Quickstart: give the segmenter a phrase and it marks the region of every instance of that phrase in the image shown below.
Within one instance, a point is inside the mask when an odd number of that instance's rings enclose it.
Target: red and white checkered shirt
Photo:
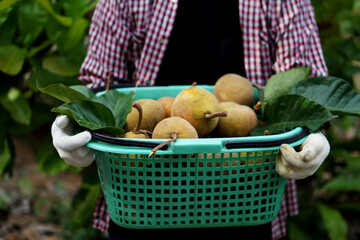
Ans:
[[[90,40],[87,55],[80,70],[79,79],[90,88],[104,86],[111,70],[113,84],[129,83],[128,78],[138,82],[142,85],[154,85],[169,39],[174,22],[179,0],[99,0],[93,16],[90,31]],[[245,69],[247,78],[253,82],[264,86],[271,75],[298,66],[311,66],[313,76],[327,76],[327,69],[324,60],[313,9],[310,0],[297,1],[289,0],[239,0],[239,19],[242,31]],[[273,239],[278,239],[286,234],[286,217],[298,214],[298,206],[295,180],[288,180],[281,207],[278,216],[272,221],[272,231]],[[103,195],[101,193],[94,212],[93,227],[107,232],[110,220]]]

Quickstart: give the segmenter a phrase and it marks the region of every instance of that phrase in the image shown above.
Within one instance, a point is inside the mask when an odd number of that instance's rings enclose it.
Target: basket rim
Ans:
[[[211,138],[195,139],[198,141],[210,142],[214,140],[219,140],[225,142],[225,147],[228,149],[239,148],[274,147],[279,146],[284,143],[290,144],[299,140],[309,135],[310,132],[309,129],[302,127],[298,127],[284,133],[280,133],[271,135],[257,136],[238,137],[218,138]],[[102,142],[112,144],[124,146],[131,146],[138,147],[153,148],[167,139],[143,139],[139,140],[133,139],[126,139],[118,137],[113,137],[105,135],[91,131],[89,131],[91,134],[93,139],[98,141],[98,143]],[[186,142],[191,140],[189,139],[178,139],[174,144],[177,142]],[[168,145],[166,145],[161,148],[162,151],[168,149]]]
[[[165,146],[157,151],[157,154],[172,154],[195,153],[212,153],[243,151],[258,151],[279,149],[282,143],[286,143],[292,146],[297,146],[303,143],[310,133],[310,131],[306,128],[298,127],[287,132],[278,134],[262,136],[235,137],[233,138],[210,138],[188,139],[180,139]],[[143,139],[139,140],[114,137],[107,136],[91,132],[92,136],[92,140],[86,145],[93,149],[105,152],[122,153],[130,153],[149,154],[152,149],[167,139]]]
[[[177,141],[164,146],[159,150],[163,150],[166,152],[172,149],[172,151],[176,148],[175,152],[180,153],[186,152],[185,149],[194,151],[192,153],[201,152],[211,152],[215,152],[240,149],[242,150],[251,149],[259,149],[267,148],[278,149],[281,144],[285,143],[296,146],[302,143],[310,133],[309,129],[302,127],[296,127],[285,132],[270,135],[252,136],[240,137],[210,138],[186,139],[178,139]],[[122,147],[124,151],[141,150],[150,151],[161,143],[168,139],[127,139],[109,136],[90,130],[93,139],[88,143],[88,147],[101,151],[122,152],[118,149]],[[143,86],[137,89],[146,89],[146,93],[153,89],[174,88],[182,88],[188,85],[171,85],[169,86]],[[125,91],[133,90],[132,84],[127,84],[125,85],[111,85],[110,89],[122,89]],[[101,87],[99,88],[93,89],[93,92],[100,94],[105,90]],[[209,85],[198,85],[201,87],[209,88],[214,87]],[[210,150],[207,148],[213,148]]]

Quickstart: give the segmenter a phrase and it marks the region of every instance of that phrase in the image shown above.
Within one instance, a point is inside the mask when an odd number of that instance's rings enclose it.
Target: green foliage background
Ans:
[[[299,196],[300,214],[294,218],[290,218],[288,226],[289,236],[291,240],[304,239],[329,239],[333,240],[344,239],[359,239],[360,235],[358,223],[360,219],[359,215],[360,207],[360,156],[359,152],[360,140],[360,119],[356,117],[342,117],[331,121],[332,126],[326,135],[331,145],[331,151],[329,156],[314,176],[297,182]],[[312,0],[319,28],[323,51],[330,76],[338,77],[347,80],[358,92],[360,89],[360,1],[340,0],[328,1]]]
[[[80,84],[77,79],[77,74],[86,53],[86,44],[91,17],[96,1],[88,0],[1,0],[0,5],[0,116],[0,162],[0,176],[11,174],[15,157],[13,139],[17,137],[28,136],[34,140],[32,144],[36,151],[39,170],[48,174],[54,174],[65,171],[77,172],[83,176],[83,183],[70,208],[67,217],[61,220],[67,234],[75,239],[99,239],[99,232],[91,230],[90,219],[99,189],[98,182],[92,180],[97,178],[95,171],[72,168],[67,165],[58,156],[52,145],[50,134],[50,126],[55,116],[50,111],[53,106],[59,105],[58,101],[39,92],[36,86],[37,80],[43,84],[62,83],[66,85]],[[298,190],[300,197],[300,214],[290,220],[288,226],[289,236],[291,240],[302,239],[357,239],[359,235],[359,225],[353,224],[360,221],[360,157],[359,153],[360,139],[359,131],[360,121],[358,117],[344,117],[332,121],[328,137],[332,147],[330,155],[314,176],[298,182]],[[324,54],[329,71],[329,75],[346,79],[358,92],[360,89],[360,0],[334,0],[330,1],[312,0],[320,31]]]

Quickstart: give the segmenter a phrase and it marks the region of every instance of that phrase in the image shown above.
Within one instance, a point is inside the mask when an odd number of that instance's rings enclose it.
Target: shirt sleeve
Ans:
[[[328,72],[324,59],[319,34],[318,27],[316,22],[313,8],[310,0],[274,0],[272,5],[273,7],[271,11],[275,11],[277,14],[270,14],[271,33],[270,33],[275,45],[275,52],[273,52],[275,59],[273,66],[273,70],[276,72],[280,72],[288,70],[293,67],[304,66],[311,66],[311,76],[326,76]]]
[[[127,65],[127,57],[131,35],[129,29],[130,29],[127,16],[126,1],[116,0],[118,1],[103,0],[99,0],[92,17],[89,33],[89,41],[87,53],[79,72],[78,79],[91,88],[102,86],[104,86],[111,73],[111,83],[115,84],[129,79],[129,75]]]

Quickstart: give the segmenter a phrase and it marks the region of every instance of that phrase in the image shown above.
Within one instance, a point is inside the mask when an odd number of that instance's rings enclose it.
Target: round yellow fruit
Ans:
[[[252,107],[254,104],[254,91],[251,82],[247,79],[237,74],[230,73],[224,75],[217,80],[214,86],[213,93],[215,95],[219,102],[234,102],[242,105],[246,105]]]
[[[184,119],[179,117],[170,117],[164,119],[158,123],[154,129],[152,136],[153,139],[166,139],[171,138],[172,134],[174,134],[175,133],[178,139],[187,138],[198,138],[198,135],[196,129],[188,122]]]
[[[212,131],[216,126],[219,120],[219,117],[214,117],[208,118],[208,114],[209,115],[219,112],[219,105],[218,101],[214,95],[210,92],[193,84],[191,87],[183,89],[176,97],[172,106],[171,111],[171,117],[180,117],[186,120],[196,129],[199,136],[200,137],[204,136]]]
[[[166,117],[170,117],[171,115],[171,108],[173,103],[175,99],[174,97],[164,96],[166,97],[162,97],[156,100],[158,101],[163,105],[166,115]]]
[[[248,136],[252,129],[257,126],[258,120],[255,111],[251,108],[245,105],[240,105],[236,103],[232,102],[223,102],[219,104],[222,111],[227,111],[227,117],[221,118],[219,119],[219,123],[214,131],[218,137],[243,137]]]
[[[137,102],[141,105],[142,111],[142,119],[140,127],[140,129],[144,130],[153,131],[154,127],[163,119],[165,118],[166,114],[164,109],[161,103],[155,100],[151,99],[140,99],[135,102]],[[125,128],[126,131],[130,131],[134,129],[135,128],[138,121],[139,115],[138,111],[133,107],[126,117],[126,121]]]

